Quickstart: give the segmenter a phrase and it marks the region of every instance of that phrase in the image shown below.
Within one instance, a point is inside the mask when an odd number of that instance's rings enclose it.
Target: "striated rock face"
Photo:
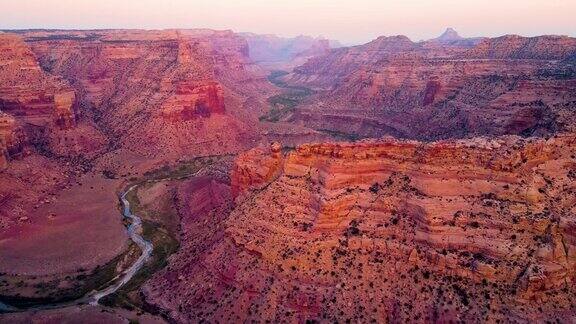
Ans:
[[[231,182],[232,194],[235,197],[248,189],[259,189],[268,184],[280,175],[283,163],[283,156],[281,151],[281,147],[279,143],[273,143],[268,149],[258,148],[251,150],[239,156],[236,161],[231,176]]]
[[[516,35],[507,35],[502,37],[485,39],[474,48],[463,55],[468,58],[512,59],[530,59],[553,60],[561,60],[569,58],[576,53],[576,39],[568,36],[542,36],[529,38]]]
[[[178,84],[175,94],[162,104],[163,115],[167,120],[176,121],[189,120],[201,117],[210,117],[211,114],[216,113],[223,114],[225,110],[223,90],[221,86],[215,82],[204,84],[192,84],[183,82]]]
[[[571,121],[574,117],[576,69],[570,58],[576,53],[576,38],[549,36],[530,38],[511,36],[483,40],[475,46],[454,43],[443,44],[436,40],[414,43],[404,36],[379,37],[366,45],[332,50],[329,54],[314,58],[296,69],[285,81],[291,84],[317,89],[317,94],[301,105],[291,119],[314,128],[373,137],[388,135],[423,140],[436,140],[445,138],[512,134],[526,136],[552,134],[558,131],[572,131]]]
[[[103,169],[111,173],[129,175],[163,162],[198,155],[224,154],[241,150],[254,144],[260,131],[255,125],[260,107],[264,105],[270,87],[265,78],[252,71],[246,40],[230,31],[194,30],[139,31],[135,30],[66,31],[48,31],[8,31],[0,36],[0,170],[0,227],[5,230],[28,223],[36,223],[48,214],[37,211],[40,206],[53,202],[56,196],[72,184],[84,182],[85,174],[101,179]],[[75,198],[78,189],[66,194]],[[38,226],[42,233],[48,227]],[[102,203],[99,208],[109,208]],[[105,190],[99,186],[93,190]]]
[[[0,240],[3,273],[64,274],[62,269],[97,268],[121,251],[126,233],[117,215],[115,188],[153,168],[197,156],[230,154],[257,147],[223,162],[216,158],[190,178],[151,184],[143,197],[164,217],[159,197],[169,197],[181,219],[170,219],[170,231],[180,231],[180,250],[142,288],[140,296],[178,322],[286,322],[327,321],[476,322],[574,321],[576,254],[576,127],[576,69],[571,37],[519,38],[515,37],[481,40],[462,39],[450,31],[440,39],[416,43],[403,36],[381,37],[366,45],[328,50],[325,40],[290,47],[290,63],[319,54],[277,83],[287,91],[296,90],[307,98],[286,99],[265,79],[263,71],[251,62],[250,40],[230,31],[196,30],[103,30],[94,31],[28,31],[0,34],[0,166]],[[276,143],[257,146],[262,138],[298,143],[304,137],[319,140],[324,130],[378,137],[385,135],[427,140],[478,135],[525,135],[430,142],[390,139],[345,143],[306,144],[289,150]],[[290,123],[258,123],[258,115],[269,107],[266,98],[297,104]],[[191,170],[186,162],[177,169],[158,169],[178,174]],[[283,52],[274,48],[271,58]]]
[[[197,154],[212,147],[224,151],[235,151],[244,141],[242,137],[253,138],[256,131],[245,122],[256,119],[255,112],[244,108],[245,101],[252,100],[251,108],[256,108],[265,101],[265,97],[259,98],[260,93],[265,93],[269,87],[263,77],[258,77],[251,71],[247,43],[244,39],[230,31],[196,30],[165,30],[161,31],[112,30],[108,31],[29,31],[21,34],[37,57],[42,68],[69,81],[76,90],[82,107],[88,115],[95,115],[101,127],[107,130],[108,134],[119,139],[114,143],[118,147],[130,147],[130,151],[149,156],[163,154],[176,157],[193,152]],[[227,126],[228,132],[218,131]]]
[[[8,34],[0,34],[0,109],[13,115],[21,116],[23,118],[36,120],[40,119],[55,124],[60,128],[65,129],[71,128],[75,123],[75,114],[74,110],[75,96],[74,92],[64,81],[45,73],[40,67],[35,56],[27,44],[19,36]]]
[[[575,293],[576,237],[574,233],[576,150],[576,136],[562,135],[548,140],[511,137],[426,143],[388,139],[353,143],[334,143],[301,145],[284,157],[278,157],[277,149],[255,149],[237,158],[231,180],[236,196],[236,205],[227,218],[223,238],[217,239],[184,268],[179,264],[146,290],[148,300],[169,310],[171,316],[180,321],[248,321],[252,319],[276,321],[337,320],[365,321],[376,320],[425,321],[506,321],[570,319],[576,310],[571,301]]]
[[[24,37],[20,34],[2,33],[0,37],[0,115],[0,121],[3,125],[0,137],[4,153],[2,159],[2,164],[6,165],[8,161],[27,153],[39,152],[45,155],[86,159],[90,158],[94,152],[100,151],[106,145],[106,140],[93,124],[85,120],[81,120],[81,114],[77,110],[81,104],[77,99],[76,92],[65,79],[48,72],[41,67],[37,58],[28,43],[24,42]]]

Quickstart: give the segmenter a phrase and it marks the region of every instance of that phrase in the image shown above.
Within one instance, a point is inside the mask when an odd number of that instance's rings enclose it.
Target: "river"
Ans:
[[[36,306],[21,309],[4,304],[0,301],[0,312],[14,312],[34,310],[52,309],[82,304],[88,303],[91,305],[97,305],[100,299],[113,293],[130,281],[135,274],[141,269],[151,256],[153,249],[153,244],[145,239],[141,236],[142,226],[142,221],[140,217],[132,213],[129,202],[126,197],[130,192],[137,188],[138,185],[133,185],[121,194],[120,197],[123,209],[123,217],[130,220],[130,224],[127,227],[127,231],[130,238],[133,241],[140,247],[142,253],[138,259],[124,273],[121,279],[111,286],[101,290],[90,293],[82,298],[71,301],[58,303],[54,303]]]
[[[142,231],[142,219],[131,212],[129,200],[125,197],[138,186],[134,185],[127,190],[120,197],[123,207],[123,216],[131,220],[131,224],[127,228],[129,237],[139,246],[142,251],[142,253],[136,261],[125,273],[121,280],[112,286],[97,292],[92,295],[89,303],[92,305],[97,305],[100,299],[113,293],[130,281],[135,274],[139,271],[152,254],[153,246],[151,242],[145,240],[140,234]]]

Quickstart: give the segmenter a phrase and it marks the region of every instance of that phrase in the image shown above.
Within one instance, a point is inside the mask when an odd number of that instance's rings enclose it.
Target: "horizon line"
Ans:
[[[61,31],[76,31],[80,32],[87,31],[119,31],[123,30],[130,31],[155,31],[200,30],[206,30],[218,32],[231,32],[235,34],[251,34],[263,36],[272,36],[287,39],[291,39],[301,37],[307,37],[323,39],[331,41],[336,41],[345,46],[352,46],[366,44],[381,37],[395,37],[402,36],[407,38],[414,43],[418,43],[433,40],[440,36],[441,34],[433,38],[416,40],[405,34],[384,34],[377,36],[366,42],[343,42],[339,39],[331,38],[321,35],[304,34],[290,35],[285,35],[274,33],[260,33],[249,31],[239,31],[229,28],[222,29],[206,27],[178,27],[156,28],[135,27],[85,28],[74,28],[60,27],[56,28],[44,27],[20,28],[6,28],[0,27],[0,32],[15,32],[38,31],[56,32]],[[540,34],[532,36],[528,36],[514,33],[507,33],[496,36],[466,36],[458,35],[464,39],[473,39],[486,38],[490,39],[511,36],[516,36],[524,38],[534,38],[552,36],[559,37],[576,38],[576,35],[572,36],[568,34]],[[458,33],[454,28],[448,27],[444,30],[454,30]]]

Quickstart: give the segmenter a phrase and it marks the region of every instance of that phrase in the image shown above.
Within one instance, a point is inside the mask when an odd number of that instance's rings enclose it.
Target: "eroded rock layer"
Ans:
[[[8,34],[0,34],[0,110],[15,115],[33,118],[44,118],[62,128],[71,128],[75,123],[75,114],[74,110],[75,94],[72,88],[64,81],[45,73],[40,67],[35,56],[28,45],[19,36]]]
[[[283,156],[276,146],[271,149],[259,148],[238,157],[230,177],[237,204],[226,219],[224,237],[204,247],[204,253],[195,253],[194,260],[174,262],[164,274],[152,281],[146,292],[149,301],[166,309],[173,318],[183,322],[203,319],[211,321],[279,320],[424,321],[491,321],[573,319],[576,309],[573,303],[576,254],[576,237],[573,232],[576,195],[576,138],[572,135],[563,135],[546,140],[513,137],[425,143],[388,139],[372,141],[302,145]]]
[[[513,36],[477,40],[474,45],[456,43],[442,44],[436,40],[415,43],[403,36],[379,37],[366,45],[332,50],[329,54],[314,58],[296,69],[287,79],[289,83],[313,88],[319,92],[294,114],[292,119],[315,128],[371,137],[386,135],[423,140],[434,140],[446,138],[512,134],[525,136],[553,134],[558,131],[574,131],[572,124],[576,102],[576,71],[574,63],[576,52],[576,38],[549,36],[529,38]]]
[[[180,83],[177,87],[176,94],[165,102],[162,107],[163,111],[163,115],[166,119],[174,121],[193,119],[198,116],[207,117],[214,113],[224,113],[225,109],[222,87],[216,82],[205,84],[198,84]]]
[[[43,69],[54,75],[63,76],[76,90],[82,114],[88,119],[93,119],[114,143],[114,148],[129,147],[131,151],[148,157],[159,155],[176,157],[185,154],[213,153],[239,150],[244,142],[249,141],[257,135],[257,130],[252,126],[271,86],[266,83],[265,77],[254,72],[248,56],[248,47],[244,39],[230,31],[196,30],[174,30],[152,31],[128,30],[110,30],[106,31],[26,31],[18,33],[31,48]]]
[[[274,93],[274,86],[266,80],[266,72],[251,62],[247,40],[232,31],[197,30],[98,30],[90,31],[28,30],[4,32],[0,36],[0,169],[9,169],[0,174],[0,212],[11,217],[1,220],[4,225],[20,219],[27,223],[37,217],[29,217],[38,202],[28,204],[33,198],[56,194],[66,182],[73,182],[87,172],[128,175],[143,172],[164,163],[201,155],[214,155],[240,152],[272,137],[292,138],[295,143],[307,138],[324,138],[322,134],[307,128],[288,125],[261,125],[257,119],[268,107],[267,98]],[[55,186],[30,185],[30,168],[35,168],[37,161],[51,165],[61,164],[53,170],[44,170],[55,179],[46,182]],[[33,155],[29,160],[24,159],[15,165],[16,159]],[[1,207],[19,205],[17,211]]]

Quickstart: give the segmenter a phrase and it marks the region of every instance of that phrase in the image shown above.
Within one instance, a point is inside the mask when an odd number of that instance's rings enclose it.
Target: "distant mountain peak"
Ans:
[[[435,40],[444,41],[451,41],[460,40],[464,38],[460,36],[457,31],[452,28],[447,28],[445,32],[439,37]]]

